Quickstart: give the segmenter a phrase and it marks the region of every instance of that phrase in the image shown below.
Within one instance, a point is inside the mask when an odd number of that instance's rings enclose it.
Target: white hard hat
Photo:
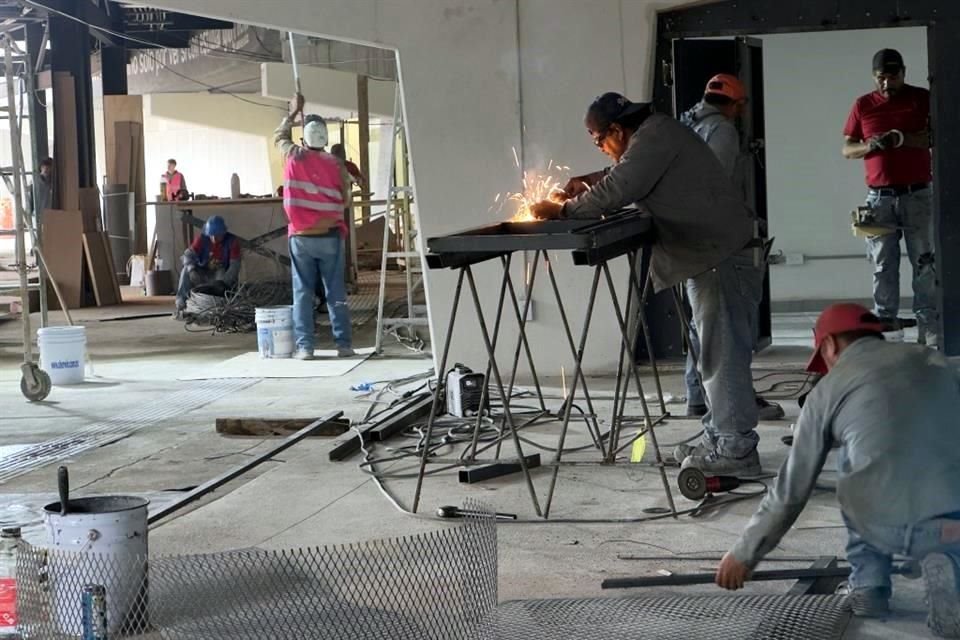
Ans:
[[[320,118],[307,123],[304,128],[303,133],[304,143],[308,148],[317,149],[325,147],[328,143],[328,133],[326,123]]]

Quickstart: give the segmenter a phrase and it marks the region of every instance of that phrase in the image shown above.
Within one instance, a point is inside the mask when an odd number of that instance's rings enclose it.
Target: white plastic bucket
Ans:
[[[51,548],[67,554],[49,554],[47,567],[52,609],[58,626],[63,633],[74,636],[82,635],[82,592],[84,586],[93,584],[104,586],[106,593],[107,621],[110,636],[125,631],[144,630],[147,626],[147,605],[148,499],[130,496],[104,496],[69,500],[69,512],[62,517],[59,502],[44,506],[45,521]]]
[[[40,354],[40,368],[49,374],[51,381],[53,385],[67,385],[83,383],[85,377],[86,339],[85,328],[77,326],[40,328],[37,332],[37,338]]]
[[[261,358],[290,358],[294,351],[293,314],[293,306],[275,306],[255,309],[255,318],[257,327],[258,349]]]

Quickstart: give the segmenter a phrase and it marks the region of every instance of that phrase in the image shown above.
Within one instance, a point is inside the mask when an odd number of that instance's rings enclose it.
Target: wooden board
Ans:
[[[114,286],[115,276],[112,270],[108,252],[104,243],[102,232],[88,232],[83,234],[83,248],[88,272],[96,300],[97,306],[107,306],[119,304],[121,301]]]
[[[103,248],[104,254],[106,256],[110,274],[111,274],[111,284],[114,296],[120,305],[123,301],[122,293],[119,282],[119,273],[113,257],[109,234],[105,232],[99,232],[100,237]]]
[[[79,207],[83,217],[83,224],[84,232],[92,232],[102,230],[100,193],[98,187],[79,188]]]
[[[216,432],[226,435],[267,437],[272,436],[288,436],[314,422],[317,418],[216,418]],[[350,430],[350,420],[334,420],[322,426],[312,434],[313,436],[332,437],[340,436]]]
[[[53,80],[54,124],[54,156],[56,163],[55,177],[57,190],[55,201],[60,210],[74,211],[80,208],[79,183],[79,159],[77,143],[78,137],[76,111],[76,102],[74,78],[68,72],[55,72]]]
[[[135,194],[134,224],[133,235],[131,239],[131,252],[135,254],[146,254],[148,246],[146,223],[146,188],[142,125],[143,121],[143,105],[142,96],[134,95],[118,95],[103,97],[105,152],[105,165],[109,182],[113,184],[127,184],[130,191]],[[129,123],[124,131],[126,142],[120,142],[123,148],[118,149],[116,124],[120,122]],[[117,173],[118,155],[123,156],[125,164],[122,170],[124,179],[118,179]]]
[[[66,306],[70,309],[80,308],[82,300],[82,280],[84,260],[82,215],[79,210],[70,211],[47,209],[43,212],[42,227],[42,242],[41,247],[48,266],[50,277],[54,279],[63,295]],[[50,308],[60,308],[51,287],[48,297]]]
[[[130,190],[132,151],[133,142],[132,135],[132,123],[123,121],[114,123],[114,136],[115,144],[113,158],[115,163],[112,169],[112,175],[107,175],[113,184],[126,184]]]

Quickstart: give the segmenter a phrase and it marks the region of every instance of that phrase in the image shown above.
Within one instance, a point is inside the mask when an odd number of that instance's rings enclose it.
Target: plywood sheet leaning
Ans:
[[[68,72],[55,72],[53,79],[54,121],[54,157],[57,165],[54,173],[57,187],[56,202],[60,210],[74,211],[80,208],[79,181],[79,158],[77,145],[78,137],[76,111],[76,102],[74,78]]]
[[[50,275],[57,283],[64,298],[64,302],[69,309],[80,308],[82,300],[82,281],[84,258],[82,213],[78,210],[69,211],[52,209],[45,209],[42,221],[42,247]],[[58,303],[51,289],[48,298],[52,309]]]
[[[115,278],[109,259],[109,254],[103,241],[103,232],[88,232],[83,234],[83,245],[87,268],[93,288],[97,306],[107,306],[121,303],[113,285]]]
[[[100,193],[98,187],[79,188],[79,206],[83,219],[83,228],[84,232],[92,232],[102,230]]]

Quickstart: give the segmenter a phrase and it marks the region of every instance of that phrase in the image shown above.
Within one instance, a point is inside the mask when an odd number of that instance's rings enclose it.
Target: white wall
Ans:
[[[841,154],[843,126],[855,98],[872,90],[871,61],[876,50],[887,47],[899,49],[906,59],[908,83],[928,87],[926,31],[923,27],[881,30],[792,34],[763,36],[765,83],[768,197],[771,234],[777,238],[775,249],[812,256],[859,255],[864,259],[816,260],[800,266],[775,265],[771,269],[772,298],[776,301],[871,298],[872,266],[865,258],[865,243],[850,232],[850,211],[864,202],[865,192],[863,162],[845,160]],[[910,265],[904,254],[901,279],[901,294],[910,297]]]
[[[650,98],[655,8],[683,3],[636,0],[438,0],[327,0],[320,2],[241,0],[154,0],[159,7],[395,49],[398,53],[422,239],[495,220],[489,209],[496,193],[520,189],[511,149],[522,139],[527,168],[536,169],[549,157],[577,171],[599,168],[604,160],[590,143],[582,126],[583,111],[595,95],[608,90],[624,91],[636,100]],[[538,319],[530,328],[542,374],[555,375],[571,360],[562,342],[558,343],[558,320],[549,308],[546,286],[535,294]],[[611,371],[619,348],[611,308],[601,299],[594,322],[594,340],[589,347],[587,370]],[[427,290],[436,349],[442,346],[454,281],[451,273],[427,272]],[[579,328],[583,302],[590,276],[584,269],[572,269],[566,255],[555,261],[575,331]],[[453,359],[482,366],[484,352],[468,314],[464,312],[454,334]],[[477,280],[486,306],[495,301],[498,282],[493,264],[477,269]]]

